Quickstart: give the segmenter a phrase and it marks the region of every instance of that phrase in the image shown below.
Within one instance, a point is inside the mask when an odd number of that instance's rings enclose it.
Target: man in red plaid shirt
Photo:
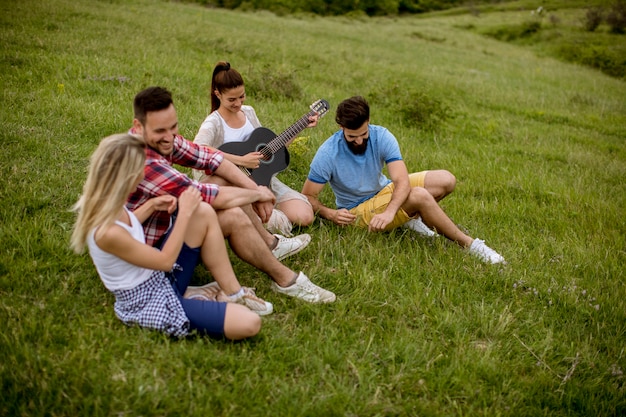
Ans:
[[[179,196],[189,185],[198,188],[204,200],[216,210],[222,232],[236,255],[246,262],[269,275],[273,280],[272,287],[275,291],[311,302],[331,302],[335,300],[334,294],[312,283],[303,272],[297,273],[282,264],[280,260],[301,250],[310,243],[310,236],[306,234],[290,238],[270,234],[261,223],[269,220],[274,204],[274,195],[267,187],[259,186],[235,165],[224,158],[222,153],[197,145],[178,134],[178,120],[171,93],[162,87],[150,87],[138,93],[134,100],[134,121],[130,132],[143,137],[147,144],[146,155],[145,177],[128,200],[127,207],[132,211],[151,198],[165,194]],[[158,247],[167,236],[168,230],[175,219],[174,213],[163,211],[155,213],[143,223],[147,243]],[[219,186],[215,184],[197,182],[175,169],[173,164],[205,171],[209,175],[220,176],[233,186]]]

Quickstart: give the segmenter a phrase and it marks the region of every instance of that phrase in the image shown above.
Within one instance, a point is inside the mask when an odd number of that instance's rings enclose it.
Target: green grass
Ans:
[[[274,16],[269,13],[240,13],[172,2],[130,1],[49,0],[0,3],[0,79],[2,83],[0,182],[0,415],[30,416],[45,415],[141,416],[150,415],[413,416],[481,415],[520,416],[622,415],[626,412],[625,387],[626,294],[624,267],[626,263],[626,86],[623,80],[551,57],[549,39],[539,39],[534,45],[505,43],[480,34],[496,24],[521,24],[526,18],[517,5],[482,11],[478,18],[467,11],[402,18],[359,19]],[[441,203],[450,216],[470,234],[484,239],[510,261],[506,269],[482,264],[443,239],[428,241],[403,230],[377,236],[319,221],[304,231],[314,236],[309,248],[284,262],[337,294],[337,303],[325,306],[310,305],[272,293],[267,277],[233,258],[239,279],[275,305],[275,313],[264,319],[261,335],[238,344],[199,337],[176,341],[157,333],[123,326],[113,315],[113,297],[104,289],[87,255],[75,256],[67,246],[74,216],[68,211],[80,193],[89,156],[103,136],[126,130],[132,121],[132,96],[148,85],[164,85],[173,91],[183,135],[193,138],[208,109],[209,76],[215,62],[226,58],[245,75],[249,99],[264,125],[278,132],[295,122],[317,98],[326,98],[333,107],[317,128],[306,131],[282,180],[299,189],[317,146],[335,130],[334,109],[340,100],[357,93],[366,96],[372,105],[372,122],[385,125],[399,138],[409,170],[445,168],[457,175],[457,190]],[[196,281],[208,280],[207,273],[198,267]],[[333,197],[327,192],[321,197],[330,205]],[[564,7],[562,13],[585,13]]]

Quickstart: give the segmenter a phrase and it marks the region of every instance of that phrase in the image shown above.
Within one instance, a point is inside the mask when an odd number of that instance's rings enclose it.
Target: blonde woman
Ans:
[[[104,138],[91,157],[88,175],[82,194],[74,209],[78,214],[71,240],[72,249],[81,254],[86,245],[104,286],[115,295],[114,309],[117,317],[127,325],[135,324],[179,337],[184,336],[193,330],[212,336],[236,340],[254,336],[260,331],[261,323],[259,314],[271,314],[272,305],[256,297],[252,289],[240,286],[229,261],[222,233],[214,210],[202,201],[199,191],[193,187],[187,188],[178,199],[169,195],[163,195],[150,200],[132,212],[125,207],[126,199],[144,177],[145,150],[146,145],[143,139],[129,134],[118,134]],[[141,222],[156,211],[177,212],[175,220],[159,249],[146,244]],[[193,271],[201,259],[217,282],[204,287],[188,287]]]

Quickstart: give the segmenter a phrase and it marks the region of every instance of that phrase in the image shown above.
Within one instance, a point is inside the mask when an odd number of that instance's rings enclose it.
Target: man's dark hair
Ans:
[[[134,117],[144,126],[147,118],[147,113],[157,111],[166,110],[173,102],[172,95],[168,90],[162,87],[155,86],[144,89],[135,96],[133,104],[134,110]]]
[[[361,96],[355,96],[342,101],[337,108],[335,121],[342,127],[354,130],[360,128],[370,117],[370,110],[367,101]]]

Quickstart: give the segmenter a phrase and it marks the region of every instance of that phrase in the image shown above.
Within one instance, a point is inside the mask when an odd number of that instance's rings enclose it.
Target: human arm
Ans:
[[[251,204],[260,204],[269,203],[273,209],[273,207],[275,200],[275,196],[269,188],[262,186],[257,186],[256,189],[247,189],[239,187],[225,186],[221,186],[219,193],[212,204],[215,209],[226,209]]]
[[[214,111],[208,115],[201,125],[195,137],[193,142],[199,145],[207,147],[215,151],[219,149],[225,142],[225,133],[222,119],[218,112]],[[264,156],[259,152],[251,152],[245,155],[237,155],[228,153],[224,153],[224,157],[236,165],[248,168],[258,168],[260,159]],[[260,127],[261,125],[253,108],[245,105],[241,109],[254,128]],[[205,174],[201,172],[194,172],[194,177],[198,180],[202,180]]]
[[[373,216],[369,224],[369,231],[380,231],[384,230],[386,226],[392,222],[396,214],[408,197],[410,190],[410,185],[408,175],[408,171],[405,164],[402,160],[396,160],[387,164],[388,173],[394,185],[394,189],[389,203],[383,212]]]
[[[177,206],[177,201],[176,197],[169,195],[163,195],[161,196],[155,197],[148,200],[143,204],[137,208],[133,212],[138,219],[141,224],[146,220],[156,211],[167,211],[170,215],[174,212]]]
[[[263,223],[268,221],[272,213],[275,202],[275,197],[271,191],[266,187],[257,185],[252,179],[245,174],[236,166],[228,160],[224,160],[214,174],[222,178],[234,187],[226,187],[222,186],[214,204],[215,208],[226,208],[248,204],[252,204],[253,208]],[[234,198],[237,201],[245,201],[238,205],[229,200]],[[227,188],[224,194],[223,188]],[[240,190],[236,192],[238,186]]]
[[[321,217],[333,221],[336,225],[344,226],[352,223],[356,220],[356,216],[348,211],[347,209],[333,209],[326,206],[321,203],[318,198],[320,193],[323,189],[325,184],[319,184],[307,179],[303,185],[302,194],[305,195],[312,206],[314,213],[317,213]]]
[[[193,214],[202,200],[200,192],[195,187],[189,187],[183,192],[178,200],[178,215],[167,241],[160,250],[133,238],[127,230],[116,224],[111,225],[96,235],[96,242],[101,249],[118,257],[134,265],[144,268],[165,271],[170,271],[177,259],[183,244],[185,235]],[[138,208],[142,214],[153,212],[155,208],[162,206],[152,203],[145,203],[150,205],[147,209]]]

